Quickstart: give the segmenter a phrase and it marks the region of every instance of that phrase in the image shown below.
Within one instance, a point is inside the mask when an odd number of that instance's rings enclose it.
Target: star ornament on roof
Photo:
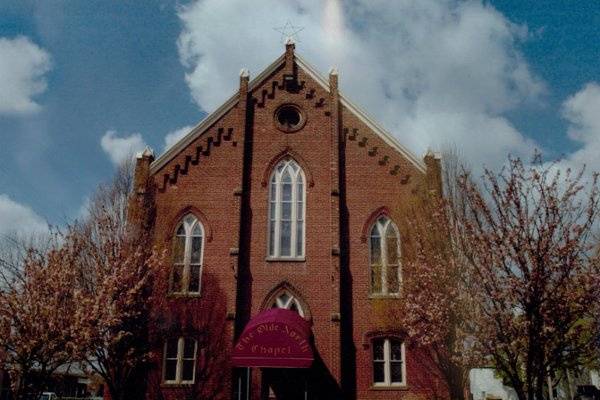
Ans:
[[[295,42],[300,42],[298,37],[298,33],[302,31],[305,27],[295,26],[288,20],[284,26],[273,28],[273,29],[281,34],[281,42],[284,44],[290,41]]]

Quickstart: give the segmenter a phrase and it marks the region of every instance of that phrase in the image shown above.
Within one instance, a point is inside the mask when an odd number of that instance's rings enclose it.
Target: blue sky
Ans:
[[[0,232],[39,227],[46,221],[60,225],[79,215],[86,199],[100,181],[109,179],[122,155],[147,144],[161,153],[167,140],[184,133],[235,91],[239,69],[246,66],[255,75],[283,51],[280,35],[272,29],[289,20],[306,28],[299,35],[298,51],[325,73],[331,65],[339,66],[342,90],[376,117],[416,154],[449,142],[456,144],[471,163],[497,165],[509,152],[524,156],[539,147],[550,157],[564,156],[566,165],[594,164],[600,143],[600,77],[600,4],[595,0],[458,2],[442,0],[400,1],[266,1],[211,0],[180,2],[155,0],[139,1],[31,1],[5,0],[0,3],[0,75],[0,174]]]

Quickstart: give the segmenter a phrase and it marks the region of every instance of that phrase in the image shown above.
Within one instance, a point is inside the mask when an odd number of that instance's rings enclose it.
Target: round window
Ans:
[[[302,113],[298,107],[290,104],[280,106],[275,113],[275,122],[279,129],[286,132],[290,132],[298,130],[304,125],[305,119]]]

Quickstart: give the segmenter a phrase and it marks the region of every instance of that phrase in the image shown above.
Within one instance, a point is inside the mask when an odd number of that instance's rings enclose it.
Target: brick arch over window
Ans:
[[[281,161],[287,158],[293,159],[302,169],[306,178],[308,188],[309,187],[313,187],[314,183],[313,176],[306,162],[297,152],[293,151],[290,147],[286,147],[286,148],[275,156],[269,163],[263,173],[261,183],[262,187],[267,187],[269,182],[270,177],[273,170]]]
[[[366,243],[373,225],[382,215],[391,219],[389,209],[385,206],[381,206],[370,214],[370,215],[363,226],[361,233],[361,242]]]
[[[206,242],[211,242],[213,237],[213,232],[210,224],[206,216],[197,208],[193,206],[187,206],[182,208],[178,213],[170,222],[169,231],[168,229],[169,235],[165,239],[165,241],[170,242],[172,236],[184,217],[189,214],[194,215],[201,223],[203,227]]]
[[[292,285],[286,281],[279,284],[269,291],[269,292],[265,297],[261,305],[261,310],[265,310],[273,308],[275,304],[282,294],[286,294],[291,297],[297,302],[301,310],[299,313],[303,318],[307,320],[311,320],[311,315],[310,308],[304,300],[300,292]]]
[[[362,341],[362,345],[364,349],[370,348],[373,339],[381,338],[390,337],[396,338],[404,341],[409,337],[405,331],[397,329],[384,329],[386,330],[377,329],[375,330],[371,330],[363,334]]]

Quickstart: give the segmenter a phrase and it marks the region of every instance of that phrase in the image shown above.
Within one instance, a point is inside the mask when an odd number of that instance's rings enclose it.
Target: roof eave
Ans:
[[[150,173],[154,174],[161,170],[165,165],[201,135],[224,115],[234,107],[239,101],[238,93],[236,92],[218,108],[203,119],[187,134],[175,144],[153,161],[150,167]],[[275,71],[285,60],[285,55],[281,55],[258,75],[249,82],[249,91],[253,89],[265,79],[269,75]]]

